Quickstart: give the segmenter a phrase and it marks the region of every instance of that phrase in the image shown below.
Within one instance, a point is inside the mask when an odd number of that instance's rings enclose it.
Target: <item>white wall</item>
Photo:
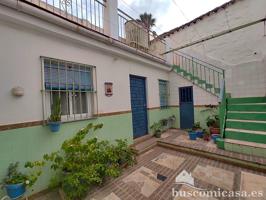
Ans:
[[[58,35],[57,29],[54,27],[50,27],[51,32],[44,31],[32,26],[31,28],[25,24],[14,23],[8,19],[1,18],[0,23],[0,42],[1,46],[0,51],[0,62],[1,66],[0,70],[0,109],[2,114],[0,116],[0,124],[7,124],[41,120],[43,119],[42,106],[41,83],[41,65],[40,56],[44,56],[96,66],[97,74],[98,99],[99,113],[105,113],[131,110],[130,100],[129,79],[129,74],[132,74],[147,77],[147,83],[148,107],[159,107],[158,79],[163,79],[168,80],[168,70],[170,69],[163,65],[147,60],[143,63],[143,58],[133,55],[127,54],[131,59],[124,56],[109,54],[108,53],[71,40],[62,35]],[[22,86],[25,90],[25,96],[18,98],[11,95],[11,89],[16,86]],[[113,82],[114,89],[114,93],[112,97],[105,97],[104,82]],[[77,37],[82,37],[75,33],[64,30],[64,34],[71,34]],[[39,25],[45,27],[46,23],[39,21]],[[57,32],[57,34],[53,34],[52,32]],[[159,69],[158,66],[165,69]],[[99,46],[103,44],[99,43]]]
[[[170,97],[170,105],[179,105],[179,87],[193,86],[193,95],[194,105],[201,105],[199,106],[206,105],[210,105],[208,104],[214,105],[218,105],[218,98],[215,96],[207,92],[203,89],[197,86],[192,84],[193,83],[183,78],[179,75],[174,72],[172,72],[169,74],[170,92],[171,90]]]
[[[171,97],[171,105],[178,105],[178,87],[192,84],[177,75],[169,75],[170,68],[162,64],[151,60],[96,41],[77,33],[16,11],[0,6],[0,42],[1,46],[0,51],[0,108],[1,112],[0,119],[0,125],[43,120],[42,102],[41,85],[42,87],[41,72],[41,63],[40,56],[44,56],[49,57],[96,66],[97,76],[98,113],[105,113],[125,111],[131,110],[129,79],[130,74],[142,76],[147,78],[147,108],[160,107],[159,96],[158,79],[169,80],[173,91],[170,91]],[[217,102],[217,98],[207,93],[200,89],[195,89],[196,99],[196,104],[204,105]],[[16,86],[25,88],[25,96],[17,98],[11,95],[11,89]],[[105,97],[104,82],[113,82],[113,97]],[[203,96],[209,96],[210,100],[204,101]]]
[[[232,93],[232,96],[264,96],[266,93],[266,68],[265,64],[266,54],[266,37],[264,34],[264,24],[260,23],[226,35],[205,42],[185,49],[179,50],[193,56],[223,68],[226,69],[226,80],[227,90]],[[266,14],[265,10],[266,4],[266,0],[240,0],[225,9],[221,9],[219,12],[203,18],[203,20],[199,21],[195,24],[185,28],[169,36],[172,43],[172,47],[178,47],[219,32],[257,20],[264,18]]]

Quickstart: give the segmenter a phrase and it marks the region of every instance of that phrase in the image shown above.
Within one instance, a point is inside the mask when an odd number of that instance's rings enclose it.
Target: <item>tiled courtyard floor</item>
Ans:
[[[90,192],[86,200],[145,200],[149,199],[154,200],[173,199],[178,200],[183,198],[173,198],[172,193],[172,188],[179,190],[181,186],[175,184],[175,177],[184,170],[192,174],[195,179],[195,186],[201,188],[212,190],[218,190],[219,187],[222,190],[240,190],[241,187],[247,191],[258,190],[262,190],[266,194],[266,174],[244,169],[208,159],[195,156],[160,147],[155,147],[138,157],[138,164],[126,170],[121,176]],[[52,193],[38,199],[39,200],[55,200],[60,199],[56,193]],[[165,178],[165,179],[158,180],[158,175]],[[182,190],[190,189],[183,186],[182,187]],[[266,199],[266,196],[263,198],[255,198],[258,199]],[[229,199],[227,198],[217,198],[220,199]],[[237,198],[229,198],[232,199],[239,199]]]
[[[254,191],[263,191],[265,197],[257,198],[245,198],[247,199],[266,200],[266,174],[261,172],[253,171],[206,158],[197,156],[158,146],[156,146],[137,157],[138,163],[134,166],[126,169],[122,175],[114,180],[110,180],[103,185],[92,190],[88,195],[86,200],[181,200],[196,199],[200,200],[208,199],[212,200],[219,199],[230,199],[227,197],[219,198],[189,198],[173,197],[172,190],[193,191],[198,190],[188,186],[175,184],[175,180],[178,175],[185,170],[193,176],[195,187],[209,190],[222,191],[237,191],[244,190],[248,192]],[[170,130],[159,139],[152,141],[146,142],[150,145],[159,140],[191,146],[203,149],[207,148],[210,151],[219,151],[212,142],[198,141],[193,141],[187,140],[186,136],[180,131],[174,130]],[[57,191],[38,198],[38,200],[60,200]],[[241,156],[248,159],[245,155],[234,155],[230,152],[231,156]],[[146,147],[144,144],[139,145],[139,150]],[[264,158],[259,161],[264,162]],[[237,197],[231,199],[240,199]]]

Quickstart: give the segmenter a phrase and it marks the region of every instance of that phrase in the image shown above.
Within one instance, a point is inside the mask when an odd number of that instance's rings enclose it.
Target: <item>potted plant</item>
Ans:
[[[197,137],[202,138],[203,137],[203,133],[202,128],[200,124],[200,122],[196,122],[195,124],[194,122],[193,129],[197,134]]]
[[[19,162],[15,162],[17,163],[11,163],[8,168],[8,171],[7,176],[3,179],[5,190],[6,188],[7,195],[12,199],[16,199],[22,197],[26,191],[26,187],[32,187],[37,180],[38,178],[41,174],[41,170],[39,169],[36,171],[34,171],[29,174],[23,173],[18,171]],[[45,163],[38,161],[34,162],[27,162],[24,167],[27,168],[32,168],[44,166],[42,165]]]
[[[210,141],[210,133],[205,129],[203,129],[203,139],[206,141]]]
[[[216,142],[216,140],[221,137],[220,136],[219,134],[212,134],[212,136],[211,136],[213,141],[214,141],[215,144]]]
[[[192,140],[196,140],[197,139],[197,135],[196,131],[192,129],[188,129],[189,139]]]
[[[174,126],[174,122],[175,124],[176,119],[175,115],[173,115],[169,117],[168,120],[170,124],[170,128],[173,128]]]
[[[206,121],[206,125],[209,127],[211,135],[212,134],[218,134],[220,133],[219,124],[219,116],[217,115],[211,115],[213,116],[209,116]]]
[[[158,122],[161,123],[161,126],[167,129],[168,127],[168,119],[162,119]]]
[[[52,108],[50,118],[49,116],[48,123],[49,127],[52,132],[58,132],[60,128],[61,124],[61,103],[60,98],[56,98],[55,102],[52,104]]]
[[[161,121],[159,122],[157,122],[153,123],[153,124],[150,128],[152,131],[154,136],[158,138],[160,138],[162,133],[162,125]]]

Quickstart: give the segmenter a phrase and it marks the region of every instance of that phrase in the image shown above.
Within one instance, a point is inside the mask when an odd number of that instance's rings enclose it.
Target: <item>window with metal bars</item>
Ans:
[[[95,67],[87,65],[61,60],[50,58],[42,57],[43,86],[44,115],[44,118],[47,119],[51,112],[51,108],[56,99],[60,98],[62,117],[62,121],[69,121],[90,118],[94,115],[94,91],[93,72]]]
[[[168,81],[163,80],[159,80],[159,89],[160,103],[160,107],[163,108],[167,108],[168,106],[169,88],[168,90]]]

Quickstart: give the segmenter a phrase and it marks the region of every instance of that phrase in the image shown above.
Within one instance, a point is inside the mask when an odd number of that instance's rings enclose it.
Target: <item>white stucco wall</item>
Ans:
[[[169,75],[170,68],[162,64],[108,45],[101,43],[72,31],[63,28],[5,7],[0,6],[0,42],[1,46],[0,51],[0,109],[2,114],[0,116],[0,125],[43,120],[42,100],[41,87],[42,89],[41,70],[41,63],[40,56],[44,56],[59,59],[96,66],[97,78],[98,112],[103,113],[126,111],[131,110],[129,79],[130,74],[142,76],[147,78],[147,108],[160,107],[159,96],[158,79],[169,80],[173,92],[170,90],[170,105],[178,105],[178,87],[191,85],[190,81],[186,81],[178,75]],[[196,100],[195,103],[202,105],[213,103],[217,103],[217,98],[207,93],[200,89],[196,89],[195,92],[201,100]],[[11,95],[11,89],[16,86],[25,88],[25,96],[17,98]],[[113,97],[105,97],[104,82],[113,82]],[[204,101],[201,97],[210,95],[210,101]]]
[[[129,79],[129,74],[139,75],[147,78],[147,91],[148,107],[159,107],[159,102],[158,79],[163,79],[168,80],[168,70],[170,69],[163,65],[129,53],[122,52],[121,56],[117,55],[110,51],[103,51],[79,42],[71,40],[64,35],[60,35],[58,28],[50,25],[50,32],[45,31],[33,26],[28,25],[13,21],[8,18],[1,18],[0,23],[0,42],[1,46],[0,51],[0,61],[1,65],[0,80],[0,98],[1,102],[0,109],[2,114],[0,116],[0,124],[6,124],[23,122],[41,120],[43,120],[41,86],[41,63],[40,56],[44,56],[96,66],[97,76],[98,113],[104,113],[126,111],[131,110],[130,100]],[[105,97],[104,82],[113,82],[114,92],[113,97]],[[11,89],[16,86],[25,88],[25,96],[17,98],[11,95]],[[64,34],[69,34],[89,41],[92,40],[67,30],[63,30]],[[47,24],[39,20],[38,22],[41,27],[47,27]],[[38,20],[33,18],[29,20]],[[104,44],[98,43],[99,46]],[[25,16],[21,15],[20,18]]]
[[[200,106],[205,105],[218,105],[218,101],[217,97],[209,93],[203,89],[197,86],[192,84],[193,83],[183,78],[179,75],[174,72],[171,72],[169,75],[169,81],[170,85],[169,85],[171,93],[170,94],[170,105],[179,105],[179,87],[193,86],[193,98],[194,104],[195,106],[200,105]]]
[[[264,96],[266,93],[266,67],[265,63],[266,55],[266,37],[264,33],[265,28],[263,23],[259,23],[259,24],[251,26],[235,32],[207,41],[203,43],[180,50],[190,55],[223,68],[226,69],[226,79],[227,91],[232,93],[232,96],[238,97],[253,96]],[[260,19],[264,18],[266,13],[265,14],[266,0],[241,0],[223,10],[205,17],[195,24],[176,32],[169,37],[173,48],[181,46],[216,33]]]

